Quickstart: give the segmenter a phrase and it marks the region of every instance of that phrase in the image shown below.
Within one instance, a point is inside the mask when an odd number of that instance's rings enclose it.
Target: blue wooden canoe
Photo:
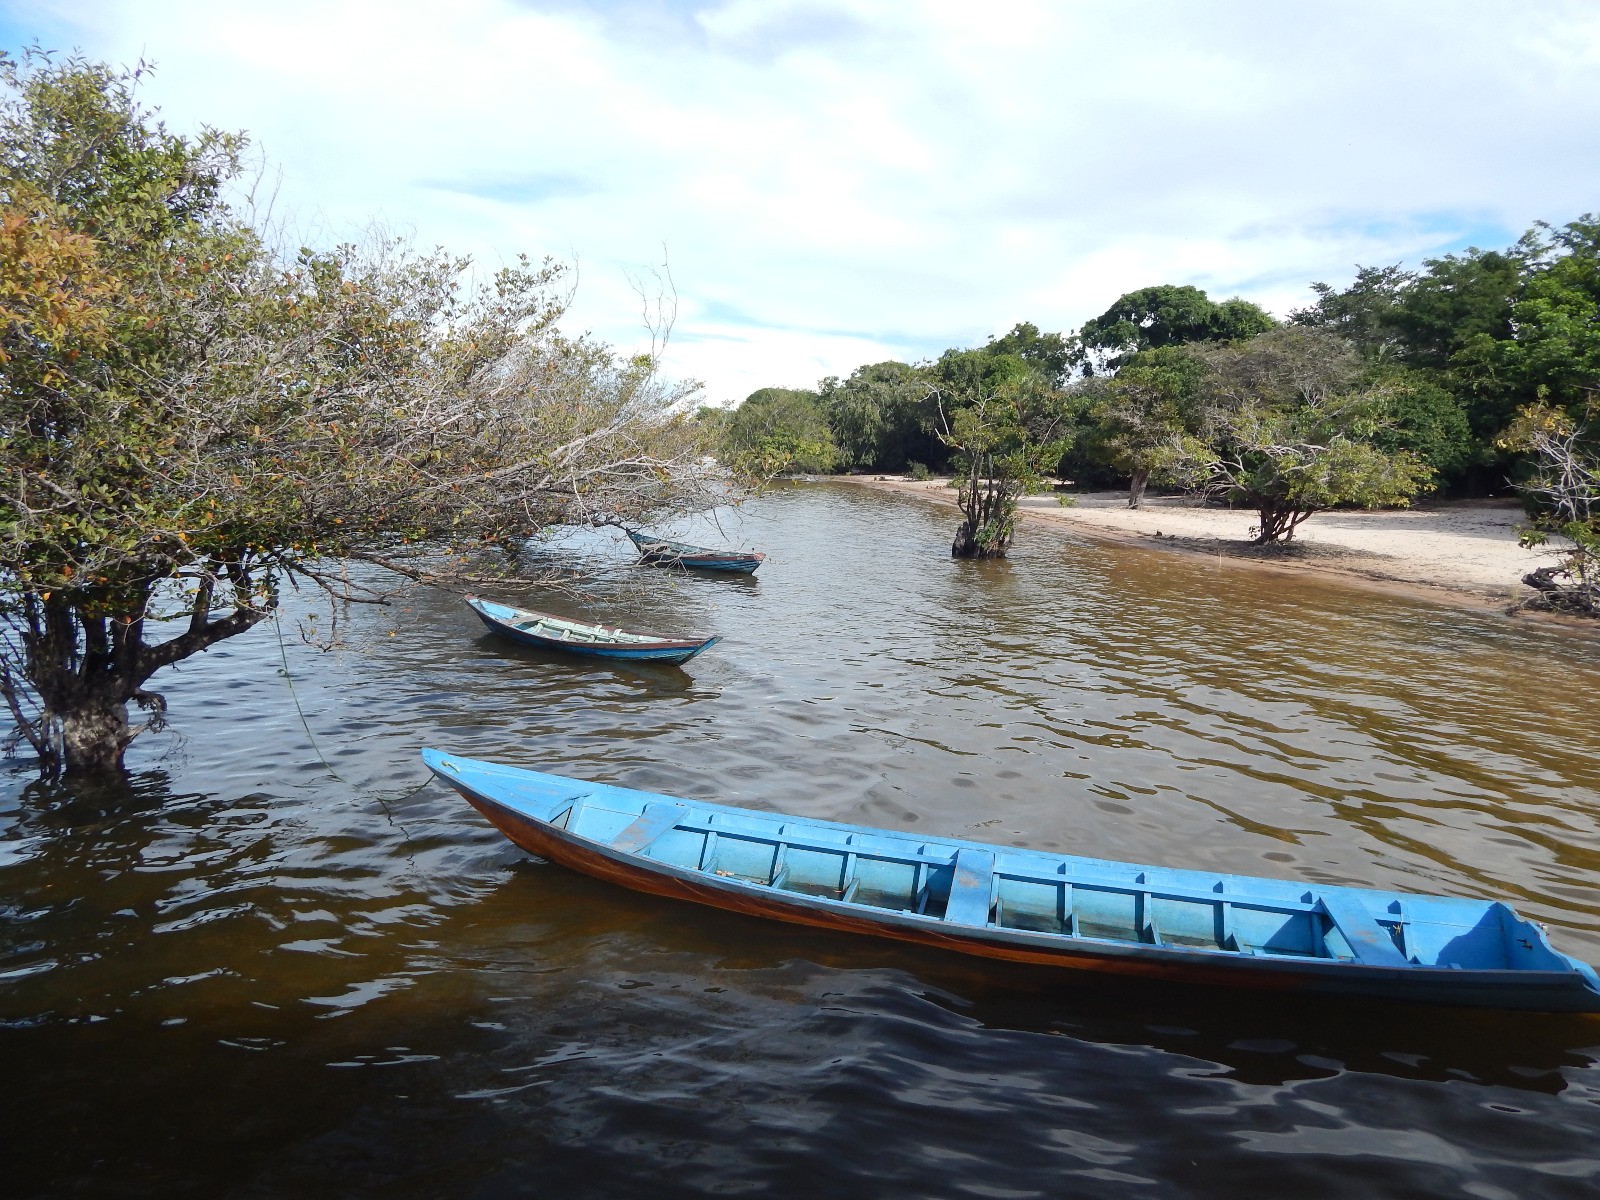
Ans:
[[[998,959],[1211,984],[1472,1007],[1561,1012],[1600,1012],[1600,979],[1592,968],[1552,949],[1542,930],[1501,902],[1424,896],[1122,863],[911,834],[722,806],[547,774],[426,750],[423,761],[520,847],[551,861],[634,889],[780,920],[886,937]]]
[[[667,663],[682,663],[715,643],[719,638],[673,639],[656,634],[609,628],[500,604],[468,596],[466,602],[492,632],[516,642],[537,648],[615,660],[640,660]]]
[[[762,553],[711,549],[625,530],[637,548],[643,562],[649,564],[738,573],[753,573],[765,559]]]

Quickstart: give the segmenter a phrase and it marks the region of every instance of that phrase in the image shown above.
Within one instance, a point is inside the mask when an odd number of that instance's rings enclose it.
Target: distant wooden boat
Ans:
[[[1542,930],[1503,903],[1405,894],[1138,865],[910,834],[710,804],[535,772],[424,749],[424,762],[521,848],[554,862],[633,889],[790,922],[892,938],[996,959],[1189,982],[1459,1006],[1537,1011],[1600,1012],[1600,979],[1591,967],[1552,949]]]
[[[653,565],[679,566],[689,568],[737,573],[753,573],[764,560],[765,555],[760,553],[711,549],[625,530],[637,548],[643,562]]]
[[[682,663],[718,641],[716,636],[702,639],[670,639],[657,634],[609,628],[575,621],[548,614],[516,608],[468,596],[466,602],[492,632],[516,642],[533,647],[613,660],[642,660],[666,663]]]

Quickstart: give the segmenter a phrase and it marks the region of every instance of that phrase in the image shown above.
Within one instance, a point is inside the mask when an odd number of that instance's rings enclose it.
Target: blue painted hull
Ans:
[[[631,888],[768,918],[902,940],[994,959],[1190,982],[1441,1005],[1551,1012],[1600,1012],[1600,979],[1591,967],[1551,949],[1541,929],[1499,902],[1432,897],[1118,863],[731,808],[424,751],[425,763],[517,844],[540,857]]]
[[[755,552],[736,552],[720,551],[679,542],[648,537],[629,530],[627,534],[639,551],[642,561],[649,565],[676,566],[685,568],[732,573],[754,573],[766,556]]]
[[[501,637],[533,648],[608,660],[678,664],[686,661],[718,641],[716,636],[703,639],[668,639],[650,635],[632,634],[627,636],[648,638],[646,641],[622,642],[584,641],[545,635],[519,624],[519,618],[538,618],[548,616],[467,597],[467,603],[490,631]],[[601,634],[613,633],[600,627],[566,623]]]

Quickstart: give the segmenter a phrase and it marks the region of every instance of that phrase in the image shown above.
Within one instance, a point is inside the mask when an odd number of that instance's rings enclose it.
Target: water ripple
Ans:
[[[293,696],[270,628],[225,644],[164,682],[179,737],[141,739],[131,793],[99,796],[40,785],[17,763],[0,792],[0,1033],[7,1069],[8,1190],[24,1196],[126,1192],[246,1197],[298,1194],[929,1196],[1574,1196],[1594,1191],[1600,1023],[1385,1009],[1061,977],[699,910],[611,889],[524,856],[424,774],[414,752],[424,744],[635,786],[774,810],[1182,866],[1514,900],[1567,950],[1600,960],[1600,648],[1572,633],[1136,549],[1098,547],[1030,529],[1008,563],[951,563],[949,510],[840,485],[785,488],[723,520],[729,536],[771,551],[758,579],[741,583],[638,569],[610,534],[573,535],[564,550],[602,568],[589,595],[507,594],[538,607],[725,639],[685,668],[594,666],[495,643],[453,598],[419,592],[395,610],[350,613],[346,646],[323,654],[285,633]],[[1566,685],[1535,687],[1556,661]]]

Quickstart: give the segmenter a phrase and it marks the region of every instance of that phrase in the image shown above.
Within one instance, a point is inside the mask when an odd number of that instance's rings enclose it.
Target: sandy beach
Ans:
[[[1553,560],[1549,552],[1520,547],[1516,533],[1524,512],[1515,499],[1424,502],[1405,510],[1337,511],[1316,514],[1299,527],[1293,543],[1280,547],[1255,548],[1250,541],[1255,512],[1200,505],[1190,498],[1148,494],[1140,510],[1128,509],[1126,492],[1067,493],[1074,503],[1064,508],[1054,495],[1030,496],[1022,501],[1026,521],[1059,528],[1087,538],[1136,544],[1171,551],[1225,556],[1246,567],[1327,574],[1355,583],[1413,592],[1420,588],[1433,598],[1478,606],[1507,606],[1533,594],[1520,581],[1524,574]],[[876,488],[919,495],[954,506],[955,493],[945,480],[913,481],[893,476],[854,476],[850,480]]]

